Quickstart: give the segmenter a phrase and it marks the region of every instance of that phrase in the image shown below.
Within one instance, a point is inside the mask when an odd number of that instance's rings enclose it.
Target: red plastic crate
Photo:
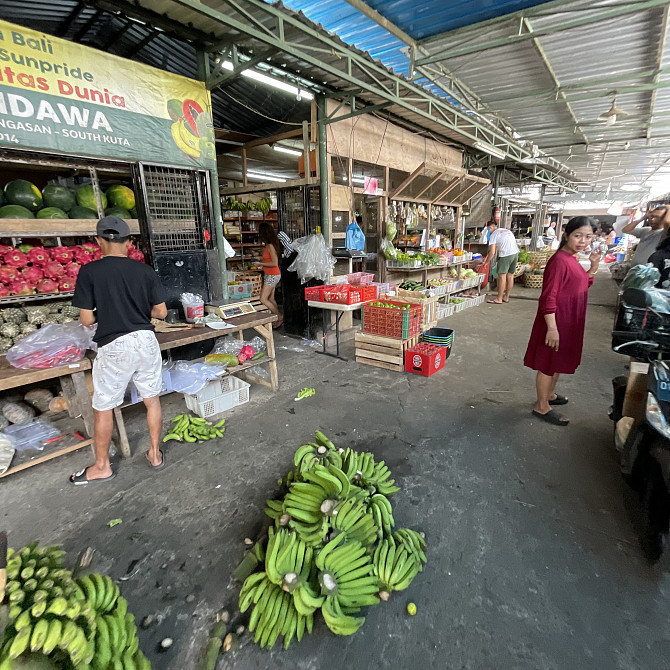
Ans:
[[[443,368],[450,353],[451,345],[447,347],[425,343],[419,343],[405,352],[405,371],[428,377]]]
[[[327,287],[324,293],[324,301],[326,302],[351,305],[376,299],[376,288],[373,286],[359,286],[342,285],[338,286]]]
[[[326,287],[327,286],[316,286],[312,287],[305,287],[305,299],[309,301],[316,301],[323,302],[323,293]]]
[[[412,304],[410,309],[404,310],[374,306],[367,304],[363,306],[362,323],[362,331],[391,338],[406,339],[418,334],[421,330],[421,306]],[[386,301],[390,304],[401,306],[408,303],[392,301]]]
[[[360,273],[354,273],[347,275],[348,280],[351,285],[360,286],[369,284],[373,282],[374,278],[374,274],[368,273],[358,272]]]

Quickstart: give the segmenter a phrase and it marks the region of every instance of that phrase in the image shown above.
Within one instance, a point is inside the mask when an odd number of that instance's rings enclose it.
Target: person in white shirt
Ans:
[[[641,219],[635,220],[631,217],[631,221],[621,229],[621,233],[631,234],[638,238],[639,242],[631,259],[631,266],[639,265],[648,263],[650,257],[656,250],[664,234],[667,224],[666,220],[667,216],[667,207],[658,207],[654,209],[647,211]]]
[[[518,258],[519,250],[514,235],[510,229],[500,229],[495,221],[488,223],[491,231],[488,253],[484,263],[490,262],[497,254],[496,269],[498,276],[498,290],[497,297],[486,301],[492,304],[501,304],[509,302],[510,295],[514,280],[514,275]]]

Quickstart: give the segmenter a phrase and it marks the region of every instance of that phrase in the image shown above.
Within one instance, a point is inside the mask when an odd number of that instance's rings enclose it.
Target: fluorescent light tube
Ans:
[[[255,80],[275,88],[291,93],[297,97],[309,100],[313,100],[314,96],[311,92],[301,89],[294,85],[276,78],[271,77],[253,69],[242,70],[241,75]],[[235,70],[232,62],[225,60],[220,64],[223,69],[230,71]]]
[[[474,147],[497,158],[503,159],[507,156],[506,152],[491,145],[478,141],[474,143]]]
[[[282,183],[287,181],[287,179],[279,176],[267,173],[255,172],[251,171],[247,171],[247,177],[277,182],[282,182]]]
[[[303,152],[292,148],[286,147],[279,145],[274,145],[273,150],[291,155],[298,156],[302,156]]]

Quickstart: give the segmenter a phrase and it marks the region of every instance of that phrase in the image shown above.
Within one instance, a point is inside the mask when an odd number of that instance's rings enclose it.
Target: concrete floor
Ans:
[[[236,601],[238,587],[229,577],[242,554],[244,537],[255,537],[263,521],[262,505],[291,464],[292,451],[321,427],[338,445],[370,449],[389,464],[403,489],[393,500],[397,523],[426,531],[429,564],[408,590],[369,611],[365,626],[352,638],[336,638],[321,624],[299,646],[265,652],[248,643],[220,658],[219,669],[435,668],[486,670],[534,670],[557,669],[622,670],[667,668],[670,655],[670,581],[666,575],[667,561],[651,568],[641,556],[633,524],[639,506],[619,475],[608,416],[611,377],[622,372],[625,360],[608,349],[616,289],[605,271],[592,289],[583,362],[577,374],[562,381],[560,391],[570,396],[568,429],[546,425],[531,418],[534,376],[521,363],[536,306],[536,292],[522,292],[507,306],[484,305],[451,317],[448,324],[456,329],[455,345],[445,370],[427,379],[280,348],[296,346],[296,341],[278,337],[281,391],[274,395],[253,386],[251,403],[230,413],[225,440],[195,447],[180,445],[170,448],[166,470],[151,474],[142,454],[147,445],[141,414],[128,415],[134,458],[122,464],[113,483],[73,490],[66,483],[67,475],[88,462],[88,453],[73,454],[0,483],[0,509],[13,546],[35,539],[63,543],[73,559],[88,544],[96,549],[97,567],[118,580],[133,561],[145,559],[136,575],[120,584],[138,620],[152,612],[161,621],[141,634],[141,644],[158,670],[195,669],[215,611]],[[307,385],[316,387],[317,397],[294,403],[295,392]],[[173,395],[165,404],[166,418],[183,409],[181,399]],[[155,654],[156,644],[167,635],[176,640],[168,654]],[[404,612],[408,601],[416,602],[419,613],[411,619]],[[109,529],[107,522],[120,517],[124,523]]]

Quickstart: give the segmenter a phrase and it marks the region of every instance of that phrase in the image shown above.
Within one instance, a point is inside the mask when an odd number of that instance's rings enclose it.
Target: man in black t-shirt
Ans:
[[[114,476],[109,460],[109,448],[113,427],[113,409],[122,404],[127,386],[132,381],[146,405],[150,439],[150,446],[147,457],[151,466],[157,470],[165,465],[165,457],[159,446],[162,423],[162,414],[159,397],[162,386],[162,359],[151,318],[165,318],[167,312],[163,288],[155,271],[148,266],[127,257],[130,231],[126,222],[114,216],[106,216],[97,223],[97,241],[104,257],[82,267],[78,275],[72,304],[80,309],[80,322],[87,326],[98,323],[94,341],[99,345],[93,368],[93,386],[94,432],[96,463],[69,477],[72,484],[80,485],[111,480]]]

